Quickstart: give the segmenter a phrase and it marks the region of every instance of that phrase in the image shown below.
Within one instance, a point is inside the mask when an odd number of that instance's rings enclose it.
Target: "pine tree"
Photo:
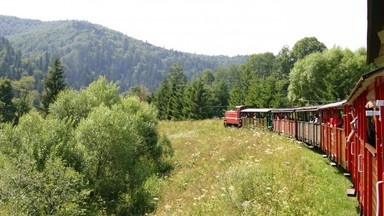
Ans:
[[[0,123],[4,122],[11,121],[14,119],[15,108],[12,102],[13,96],[13,90],[10,79],[5,78],[0,78]]]
[[[60,91],[64,90],[66,86],[65,81],[64,72],[64,68],[61,63],[59,58],[54,56],[52,66],[48,69],[46,77],[44,79],[44,93],[42,97],[43,110],[47,113],[48,113],[49,105],[55,101]]]
[[[207,117],[208,115],[207,110],[209,100],[206,88],[205,87],[202,79],[196,79],[191,81],[187,87],[184,95],[185,99],[184,100],[185,104],[183,108],[184,114],[185,117],[191,119],[203,119]]]
[[[175,64],[171,66],[170,71],[169,81],[170,91],[170,106],[169,108],[171,119],[178,120],[182,120],[184,117],[182,111],[184,103],[183,98],[187,81],[187,79],[183,69],[180,65],[176,64]]]
[[[170,101],[170,95],[169,82],[167,78],[165,78],[162,82],[160,86],[157,90],[155,94],[155,104],[158,109],[158,118],[162,120],[170,119],[169,113]]]

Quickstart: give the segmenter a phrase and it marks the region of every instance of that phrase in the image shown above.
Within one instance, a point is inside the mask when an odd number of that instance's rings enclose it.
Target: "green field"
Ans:
[[[238,128],[224,128],[221,120],[207,120],[199,121],[160,122],[160,131],[167,134],[173,145],[175,152],[174,159],[174,169],[162,184],[161,196],[155,198],[153,202],[158,202],[157,211],[152,215],[358,215],[358,203],[356,197],[347,197],[346,190],[352,186],[351,181],[343,176],[342,171],[329,165],[329,160],[323,157],[317,150],[310,149],[298,141],[270,132],[259,129]]]

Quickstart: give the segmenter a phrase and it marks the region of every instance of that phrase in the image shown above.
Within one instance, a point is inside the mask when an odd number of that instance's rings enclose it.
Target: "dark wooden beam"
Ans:
[[[368,64],[374,62],[375,58],[377,58],[379,55],[381,43],[378,36],[378,32],[384,29],[384,0],[367,0],[368,5],[367,6],[367,16],[368,21],[367,30],[367,62]]]

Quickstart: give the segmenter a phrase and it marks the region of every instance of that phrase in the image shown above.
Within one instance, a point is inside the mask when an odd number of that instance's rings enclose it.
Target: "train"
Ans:
[[[383,157],[384,149],[383,145],[384,125],[384,66],[367,73],[363,74],[346,100],[321,105],[289,108],[253,108],[245,106],[237,106],[235,110],[225,112],[224,126],[233,125],[239,127],[261,127],[298,140],[305,143],[308,147],[320,149],[324,156],[329,158],[331,165],[340,166],[346,171],[345,175],[350,177],[354,187],[346,189],[346,195],[358,197],[361,215],[384,215],[384,161]]]

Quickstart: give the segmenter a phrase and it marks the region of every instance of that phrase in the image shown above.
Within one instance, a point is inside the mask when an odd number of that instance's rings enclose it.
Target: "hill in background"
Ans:
[[[232,64],[240,64],[245,62],[249,56],[235,56],[237,57],[199,55],[172,50],[168,50],[130,37],[121,33],[102,26],[83,21],[52,21],[48,22],[5,16],[0,16],[0,35],[6,38],[14,49],[20,51],[22,57],[33,61],[39,71],[45,72],[53,55],[59,55],[65,67],[65,73],[69,85],[77,89],[86,86],[103,74],[107,79],[116,82],[120,87],[120,91],[125,91],[132,87],[143,86],[151,90],[156,90],[164,76],[168,75],[170,66],[176,63],[181,65],[189,78],[194,76],[206,69],[210,69],[214,71],[219,67],[227,67]],[[30,75],[37,73],[29,71]]]

